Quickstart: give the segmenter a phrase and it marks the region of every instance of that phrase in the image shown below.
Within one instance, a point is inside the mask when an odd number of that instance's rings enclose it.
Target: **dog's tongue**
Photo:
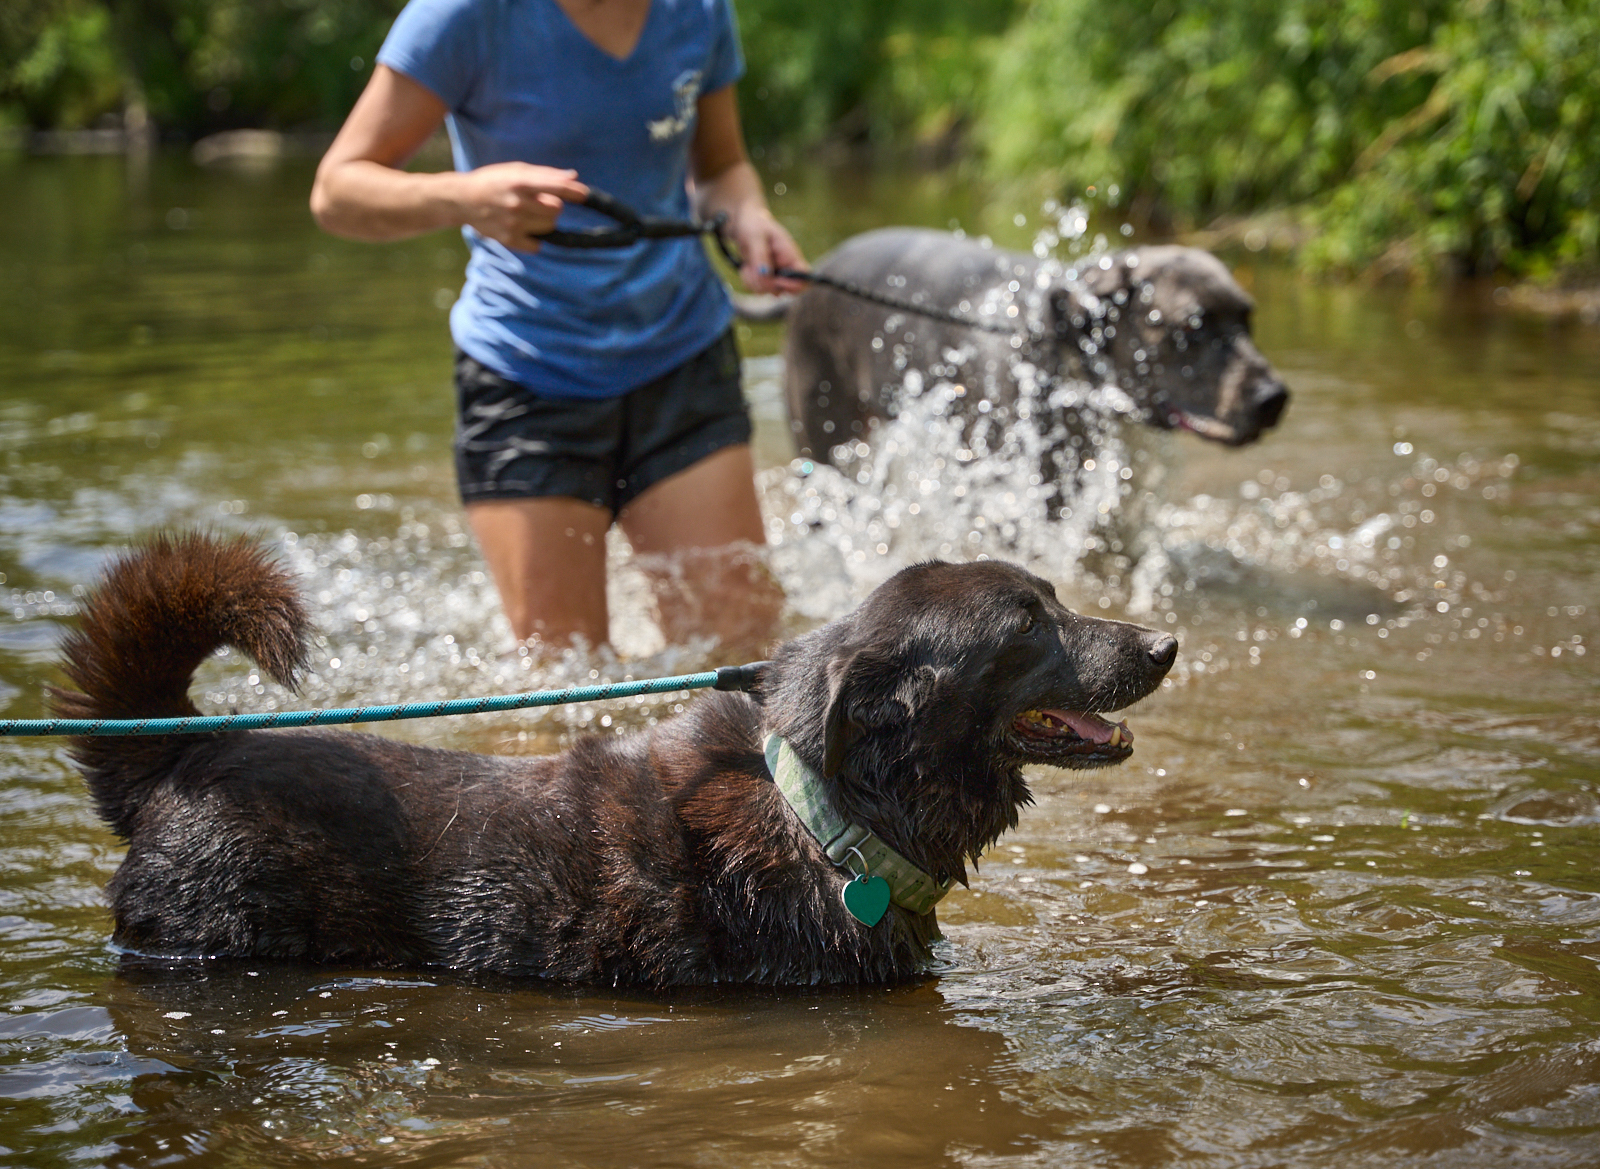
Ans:
[[[1084,739],[1099,744],[1109,743],[1112,735],[1114,725],[1095,714],[1057,709],[1045,709],[1040,712],[1056,719],[1070,727],[1075,734]]]

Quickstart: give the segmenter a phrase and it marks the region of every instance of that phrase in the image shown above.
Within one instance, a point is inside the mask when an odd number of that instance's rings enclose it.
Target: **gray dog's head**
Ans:
[[[1097,378],[1117,384],[1148,412],[1148,422],[1166,429],[1186,429],[1212,440],[1232,445],[1250,444],[1278,422],[1289,398],[1285,385],[1252,341],[1249,324],[1254,303],[1217,258],[1197,248],[1152,245],[1090,261],[1054,298],[1059,332]]]

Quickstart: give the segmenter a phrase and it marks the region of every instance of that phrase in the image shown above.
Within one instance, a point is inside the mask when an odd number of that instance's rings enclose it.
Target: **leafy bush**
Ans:
[[[1600,178],[1600,146],[1595,118],[1600,95],[1600,8],[1590,0],[1430,0],[1413,6],[1370,0],[1274,3],[1269,0],[1038,0],[1009,32],[998,59],[983,123],[994,166],[1004,173],[1049,173],[1063,190],[1114,181],[1137,216],[1181,227],[1274,207],[1298,206],[1320,231],[1303,256],[1313,266],[1356,269],[1548,272],[1554,266],[1594,263],[1597,226],[1589,195]]]
[[[7,0],[0,8],[0,120],[35,125],[84,125],[120,104],[124,84],[112,38],[109,10],[92,0]]]
[[[157,123],[193,134],[226,126],[337,127],[370,74],[372,60],[403,0],[113,0],[119,43]]]
[[[1600,254],[1600,219],[1592,201],[1600,176],[1600,5],[1552,0],[1507,0],[1501,3],[1458,4],[1434,32],[1429,46],[1404,63],[1432,80],[1429,96],[1367,144],[1350,177],[1315,207],[1323,231],[1308,256],[1315,262],[1349,269],[1373,264],[1393,270],[1450,266],[1469,272],[1491,272],[1500,268],[1543,277],[1557,270],[1593,269]]]
[[[373,55],[404,0],[4,0],[0,7],[0,105],[14,121],[45,128],[75,128],[134,104],[144,107],[162,128],[192,134],[233,126],[337,126],[365,82]]]
[[[1170,0],[736,0],[750,67],[741,91],[747,134],[757,149],[844,140],[897,156],[916,143],[960,144],[973,124],[982,164],[993,177],[1024,177],[1059,194],[1116,186],[1122,212],[1166,230],[1286,208],[1314,231],[1300,257],[1315,268],[1413,273],[1510,271],[1533,275],[1600,270],[1600,123],[1600,4],[1587,0]],[[231,126],[336,128],[355,99],[400,0],[0,0],[0,120],[70,128],[139,105],[166,130],[193,135]]]
[[[762,146],[808,146],[830,138],[869,144],[893,155],[908,142],[945,136],[972,116],[980,99],[990,51],[1013,17],[1012,0],[735,0],[750,71],[740,90],[746,130],[752,142]]]
[[[140,102],[166,130],[194,135],[229,126],[336,128],[364,83],[377,48],[404,0],[3,0],[0,4],[0,110],[32,126],[71,128]],[[809,145],[834,135],[888,148],[901,139],[941,133],[971,116],[984,72],[985,51],[1009,23],[1014,0],[808,0],[736,0],[750,68],[741,92],[749,137],[757,146]]]

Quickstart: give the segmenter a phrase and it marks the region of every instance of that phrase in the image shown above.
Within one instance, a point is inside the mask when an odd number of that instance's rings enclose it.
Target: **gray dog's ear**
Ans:
[[[1053,319],[1052,326],[1057,339],[1064,342],[1071,341],[1084,333],[1090,324],[1090,310],[1086,307],[1083,289],[1069,285],[1054,287],[1049,294],[1049,303]]]
[[[1120,315],[1117,306],[1125,304],[1132,295],[1137,276],[1135,269],[1139,262],[1136,252],[1124,252],[1088,260],[1075,269],[1070,279],[1053,291],[1051,299],[1057,337],[1067,341],[1081,335],[1096,324]]]
[[[1128,288],[1132,280],[1128,258],[1134,256],[1134,264],[1138,264],[1137,253],[1125,252],[1089,261],[1082,270],[1081,280],[1084,288],[1095,296],[1103,299],[1113,297],[1117,291]]]

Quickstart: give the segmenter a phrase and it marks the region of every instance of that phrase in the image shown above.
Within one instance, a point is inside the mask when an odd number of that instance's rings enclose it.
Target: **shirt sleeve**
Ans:
[[[459,110],[466,101],[484,65],[491,17],[483,0],[410,0],[395,20],[375,60],[430,89],[451,110]]]
[[[745,63],[740,43],[736,17],[731,6],[731,0],[708,0],[713,31],[713,41],[701,93],[712,93],[740,80],[745,71]]]

